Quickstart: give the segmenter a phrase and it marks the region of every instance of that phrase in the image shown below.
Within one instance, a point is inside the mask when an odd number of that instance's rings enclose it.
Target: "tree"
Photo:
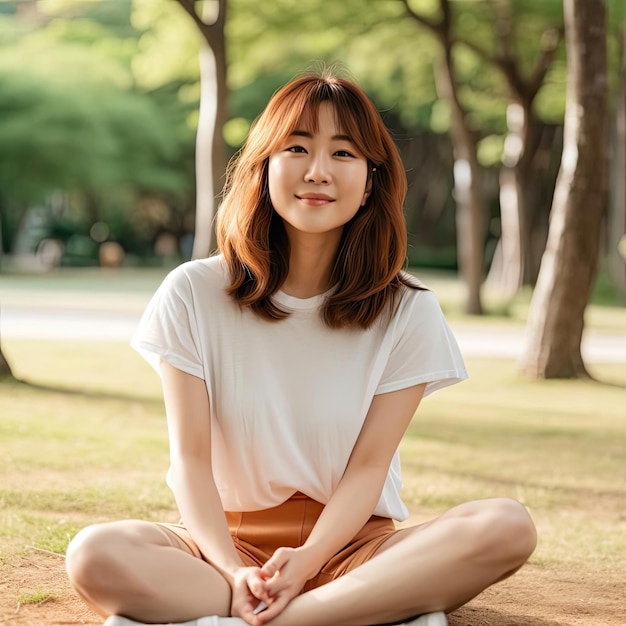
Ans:
[[[606,211],[608,199],[608,151],[607,130],[608,114],[607,21],[606,0],[564,0],[564,10],[568,76],[563,155],[554,196],[547,246],[542,259],[536,288],[531,303],[528,319],[528,335],[523,367],[528,376],[534,378],[568,378],[589,376],[581,355],[581,343],[584,324],[584,312],[588,302],[598,260],[601,223]]]
[[[0,253],[11,254],[24,216],[31,207],[45,207],[48,232],[61,222],[80,223],[87,233],[93,221],[107,222],[111,235],[130,252],[149,253],[156,233],[166,229],[181,235],[192,230],[192,225],[182,224],[192,203],[189,183],[193,180],[193,129],[189,128],[189,115],[197,109],[196,103],[182,101],[180,92],[192,90],[198,75],[177,73],[178,68],[197,55],[198,42],[172,47],[186,55],[164,81],[139,81],[134,73],[141,48],[141,74],[148,75],[145,49],[152,24],[131,23],[130,0],[113,3],[83,3],[73,0],[33,3],[31,7],[45,9],[47,14],[29,13],[30,17],[0,16],[0,82],[4,86],[0,93]],[[164,207],[152,220],[137,219],[145,198],[160,198]],[[183,28],[180,37],[190,40],[189,31]],[[67,238],[74,233],[65,227]]]
[[[0,380],[4,378],[11,378],[13,377],[11,369],[9,364],[7,360],[2,351],[2,348],[0,344]]]
[[[428,18],[414,11],[408,0],[403,0],[408,15],[435,35],[441,47],[442,59],[436,75],[439,79],[440,93],[450,106],[452,119],[450,131],[454,150],[454,176],[457,207],[457,252],[460,270],[469,290],[464,310],[471,314],[482,314],[481,287],[484,276],[483,270],[486,221],[486,209],[483,195],[482,172],[478,159],[476,141],[470,130],[467,120],[467,113],[460,99],[453,52],[455,40],[453,17],[450,0],[439,0],[439,20]]]
[[[541,7],[531,7],[533,20],[540,30],[538,51],[530,69],[526,70],[519,48],[519,31],[525,27],[534,32],[525,21],[520,19],[520,8],[509,0],[505,2],[488,2],[484,4],[491,14],[488,18],[495,34],[494,51],[489,51],[483,45],[464,38],[463,43],[472,49],[486,63],[496,67],[504,78],[510,94],[506,118],[508,135],[504,145],[500,175],[500,198],[501,236],[489,274],[489,282],[496,285],[503,293],[513,296],[521,285],[534,284],[545,239],[542,220],[538,219],[542,208],[536,194],[538,175],[537,157],[541,144],[542,126],[535,110],[535,101],[556,55],[562,32],[562,15],[558,17],[550,12],[555,4],[544,0]],[[533,234],[540,240],[540,246],[533,246]],[[538,15],[542,10],[546,15]]]
[[[186,172],[180,168],[186,146],[170,125],[164,123],[164,116],[153,100],[140,93],[117,89],[111,84],[90,82],[85,78],[78,84],[66,79],[64,83],[29,66],[27,53],[23,47],[20,55],[26,63],[7,69],[0,65],[0,78],[7,89],[0,94],[0,189],[0,229],[3,240],[2,250],[7,254],[12,253],[15,236],[27,207],[44,201],[52,192],[60,190],[79,190],[92,197],[112,194],[117,189],[132,187],[143,192],[162,193],[176,193],[187,185]],[[51,51],[48,55],[48,68],[55,65],[56,57]],[[94,221],[100,221],[102,216],[94,215]]]
[[[617,34],[619,55],[618,70],[619,77],[615,97],[615,111],[611,135],[612,151],[610,181],[611,197],[607,225],[606,242],[607,248],[608,266],[616,286],[623,299],[626,295],[626,255],[618,252],[621,240],[625,241],[626,225],[626,23],[621,23]]]
[[[227,75],[227,64],[224,26],[226,21],[226,0],[205,1],[201,3],[202,12],[198,15],[195,0],[178,0],[183,9],[189,14],[198,27],[207,44],[200,52],[201,97],[196,146],[196,227],[192,254],[193,258],[204,258],[212,251],[215,242],[213,220],[216,208],[216,200],[223,186],[223,177],[227,164],[226,151],[222,135],[222,131],[226,118],[228,91],[226,79]]]

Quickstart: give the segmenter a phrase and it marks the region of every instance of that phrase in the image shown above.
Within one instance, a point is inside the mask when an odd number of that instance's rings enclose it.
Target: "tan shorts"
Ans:
[[[262,566],[279,547],[297,547],[303,545],[325,506],[301,493],[297,493],[282,504],[269,509],[252,512],[227,512],[226,517],[233,542],[245,566]],[[351,571],[371,558],[388,538],[396,532],[393,520],[384,517],[372,516],[365,525],[350,542],[324,565],[318,575],[308,581],[303,591],[318,587]],[[197,558],[203,558],[198,547],[183,524],[170,524],[162,523],[160,526],[174,533]]]

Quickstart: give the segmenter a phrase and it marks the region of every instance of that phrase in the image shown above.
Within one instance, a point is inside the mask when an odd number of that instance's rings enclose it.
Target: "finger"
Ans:
[[[249,602],[247,602],[242,606],[240,606],[239,615],[233,615],[233,617],[240,617],[248,624],[256,624],[259,626],[261,626],[258,621],[257,618],[260,613],[257,613],[256,609],[257,610],[262,602],[255,598],[251,598]]]
[[[265,582],[265,589],[267,594],[271,597],[276,597],[289,588],[290,584],[289,577],[275,576]]]
[[[267,589],[266,581],[258,575],[251,575],[247,580],[248,589],[255,598],[261,600],[268,601],[270,595]]]
[[[274,599],[274,602],[266,609],[255,616],[258,620],[259,625],[265,624],[269,622],[281,613],[287,605],[289,601],[289,596],[285,595]]]
[[[266,576],[271,577],[285,565],[289,559],[289,552],[280,547],[263,566],[260,571]]]
[[[268,604],[264,601],[260,601],[256,608],[253,610],[253,614],[256,615],[268,608]]]

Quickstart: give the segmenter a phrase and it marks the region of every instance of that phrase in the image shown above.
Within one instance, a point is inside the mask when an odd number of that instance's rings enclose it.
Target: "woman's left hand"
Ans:
[[[259,623],[255,616],[254,611],[261,601],[272,602],[265,588],[265,581],[258,567],[243,567],[235,573],[233,578],[231,604],[231,615],[234,617],[240,617],[249,624],[257,625]]]
[[[265,588],[270,598],[267,608],[257,615],[258,621],[254,622],[260,625],[267,623],[281,613],[290,601],[299,594],[307,581],[317,573],[307,552],[301,548],[289,548],[281,547],[275,551],[273,555],[261,568],[261,574],[265,580]]]

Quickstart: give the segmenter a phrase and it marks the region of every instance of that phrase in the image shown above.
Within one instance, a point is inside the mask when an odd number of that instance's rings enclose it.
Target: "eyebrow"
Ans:
[[[355,143],[350,136],[343,134],[338,134],[331,137],[332,140],[342,141],[346,141],[351,143]],[[300,136],[308,138],[312,138],[313,134],[307,131],[299,130],[295,130],[290,134],[293,136]]]

